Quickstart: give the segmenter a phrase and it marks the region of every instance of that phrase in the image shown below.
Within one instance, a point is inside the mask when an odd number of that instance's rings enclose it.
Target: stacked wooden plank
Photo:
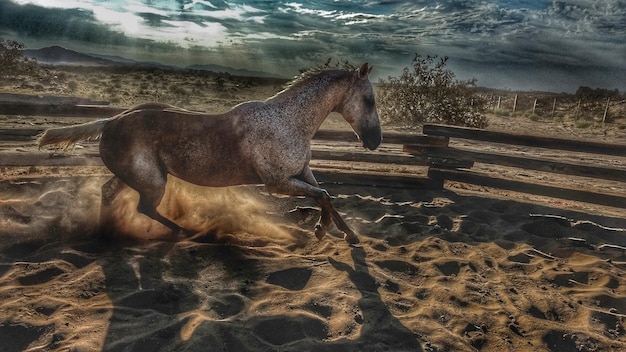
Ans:
[[[448,166],[431,163],[428,173],[428,177],[442,182],[446,180],[473,184],[519,192],[573,200],[617,207],[626,208],[626,168],[598,166],[562,161],[557,159],[544,159],[534,156],[526,156],[507,153],[485,152],[452,147],[447,142],[439,146],[405,145],[404,151],[428,159],[445,159],[454,160],[457,165],[452,163]],[[626,145],[604,143],[514,134],[459,127],[436,125],[425,125],[423,131],[426,136],[448,139],[452,138],[514,146],[521,146],[571,152],[609,156],[626,157]],[[624,183],[621,189],[612,194],[586,189],[575,189],[563,184],[557,186],[532,182],[526,182],[489,175],[471,170],[473,163],[479,163],[574,176],[600,179]],[[464,167],[463,162],[467,163]]]

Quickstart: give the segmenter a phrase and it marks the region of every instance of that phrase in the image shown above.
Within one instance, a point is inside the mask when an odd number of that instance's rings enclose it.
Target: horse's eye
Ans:
[[[375,100],[374,97],[369,96],[365,96],[363,100],[365,106],[370,109],[374,108],[375,104]]]

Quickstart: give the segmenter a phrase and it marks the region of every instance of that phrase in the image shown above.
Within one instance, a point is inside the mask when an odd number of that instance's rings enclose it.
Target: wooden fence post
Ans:
[[[518,97],[517,93],[514,98],[513,108],[512,112],[514,113],[516,110]]]
[[[610,97],[608,97],[605,109],[603,116],[602,123],[604,124],[608,113],[610,102]]]
[[[536,98],[535,98],[532,110],[532,112],[533,116],[535,113],[536,108],[538,99]]]
[[[551,117],[555,118],[554,117],[556,108],[557,99],[555,96],[553,103],[551,115]]]

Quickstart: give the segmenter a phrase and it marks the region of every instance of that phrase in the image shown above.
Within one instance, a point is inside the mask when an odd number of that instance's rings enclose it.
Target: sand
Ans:
[[[64,168],[2,168],[0,184],[0,351],[555,351],[626,351],[626,219],[624,210],[451,183],[444,190],[402,189],[325,184],[336,206],[361,237],[359,246],[346,245],[337,229],[318,241],[312,231],[320,211],[310,199],[272,196],[259,186],[218,189],[198,188],[173,179],[160,209],[178,222],[199,232],[191,239],[172,239],[165,229],[135,212],[136,194],[127,192],[115,202],[115,236],[99,237],[98,223],[100,188],[107,178],[105,169],[98,167]],[[492,117],[490,128],[559,136],[623,142],[625,129],[573,130],[569,126]],[[2,119],[3,126],[56,125],[51,119],[21,117]],[[0,151],[33,151],[33,144],[4,144]],[[578,187],[591,188],[602,184],[583,179]],[[487,171],[507,176],[509,171],[491,166]]]
[[[409,190],[325,185],[336,197],[334,203],[360,235],[361,245],[350,247],[336,230],[319,242],[311,233],[319,212],[308,199],[271,196],[258,186],[223,189],[205,189],[173,181],[161,209],[199,232],[193,240],[163,240],[164,230],[133,212],[133,193],[124,194],[118,217],[121,235],[111,240],[96,237],[100,185],[106,177],[43,178],[1,180],[0,311],[0,351],[193,351],[197,350],[226,351],[615,351],[626,349],[623,318],[626,313],[625,257],[626,241],[626,219],[501,198],[475,192]]]

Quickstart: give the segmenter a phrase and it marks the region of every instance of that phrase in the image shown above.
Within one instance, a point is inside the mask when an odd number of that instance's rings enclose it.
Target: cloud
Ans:
[[[0,22],[3,30],[14,32],[21,36],[48,39],[65,38],[88,42],[98,42],[117,45],[128,45],[132,40],[121,33],[110,31],[105,25],[98,22],[93,14],[80,9],[49,9],[33,5],[19,5],[9,2],[1,2],[0,7]]]
[[[586,67],[597,73],[597,77],[609,77],[606,84],[625,88],[615,76],[621,72],[626,54],[626,4],[621,0],[596,1],[590,0],[505,0],[495,1],[473,0],[443,0],[436,2],[421,0],[386,0],[318,1],[302,0],[268,1],[181,0],[164,2],[132,0],[114,0],[106,2],[88,2],[80,0],[12,0],[0,2],[0,30],[27,39],[62,39],[91,45],[127,47],[129,51],[145,50],[147,56],[151,53],[169,53],[154,59],[185,62],[192,59],[235,64],[251,69],[263,68],[275,72],[297,72],[298,68],[322,63],[330,56],[355,62],[368,61],[376,65],[381,76],[400,72],[403,67],[409,65],[414,53],[447,55],[458,68],[460,75],[481,77],[494,78],[493,67],[502,67],[504,72],[528,70],[528,76],[545,77],[546,68],[563,76],[578,74]],[[174,59],[174,53],[188,56],[182,61]],[[614,72],[613,78],[601,72]]]

